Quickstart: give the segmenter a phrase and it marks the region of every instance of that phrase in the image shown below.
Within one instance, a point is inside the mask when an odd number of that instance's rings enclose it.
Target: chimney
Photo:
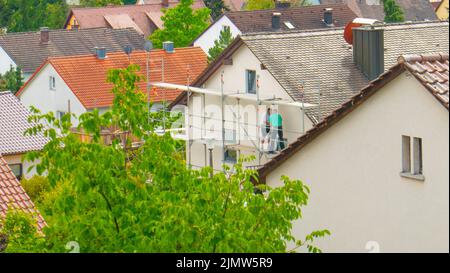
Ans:
[[[47,27],[44,27],[40,28],[40,39],[42,44],[46,44],[48,43],[50,38],[49,37],[49,28]]]
[[[275,0],[275,8],[278,9],[285,9],[290,8],[290,4],[291,5],[289,1],[283,1]]]
[[[163,42],[163,49],[168,53],[173,53],[174,51],[174,43],[171,41],[167,41]]]
[[[104,60],[106,57],[106,48],[104,47],[95,47],[95,56],[100,60]]]
[[[379,28],[377,29],[373,27],[363,27],[359,28],[353,28],[353,60],[357,66],[370,81],[375,79],[384,72],[384,33],[383,29]]]
[[[324,19],[323,19],[325,24],[328,26],[332,26],[333,24],[333,9],[331,8],[325,8],[324,11]]]
[[[161,4],[162,4],[163,7],[168,8],[169,6],[169,0],[162,0]]]
[[[281,13],[279,12],[274,12],[272,15],[272,29],[275,30],[279,30],[281,27],[280,20],[281,22]]]

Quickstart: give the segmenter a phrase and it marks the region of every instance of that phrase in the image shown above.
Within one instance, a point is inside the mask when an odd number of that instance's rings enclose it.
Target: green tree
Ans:
[[[211,16],[213,20],[215,20],[219,17],[225,12],[229,10],[224,3],[223,0],[205,0],[204,2],[207,8],[208,7],[211,11]]]
[[[210,62],[214,60],[222,53],[224,49],[228,47],[228,45],[232,42],[234,38],[232,35],[231,30],[229,26],[224,26],[224,27],[220,32],[219,39],[214,41],[214,47],[210,48],[208,52],[208,59]]]
[[[151,113],[148,120],[146,98],[136,85],[140,78],[136,74],[137,66],[131,66],[126,69],[109,71],[108,81],[114,84],[112,91],[115,96],[111,110],[101,115],[96,110],[79,116],[79,128],[92,135],[91,142],[82,142],[71,132],[70,115],[65,115],[60,121],[51,113],[43,115],[37,113],[29,121],[46,121],[41,125],[29,130],[29,135],[41,131],[51,139],[43,150],[27,154],[26,160],[41,159],[36,169],[40,173],[47,173],[51,189],[51,198],[42,202],[39,208],[48,224],[44,230],[45,240],[34,244],[36,251],[49,252],[66,252],[66,242],[75,241],[79,244],[81,252],[285,252],[287,243],[294,242],[312,252],[320,251],[312,245],[313,239],[330,234],[327,230],[313,232],[302,241],[298,241],[291,235],[292,221],[301,217],[302,206],[307,205],[309,188],[300,181],[283,177],[284,186],[272,189],[264,185],[256,185],[250,181],[257,181],[256,171],[244,169],[241,159],[232,172],[212,174],[210,168],[195,170],[188,168],[176,140],[172,139],[169,134],[157,135],[153,131],[160,126],[163,118],[173,121],[172,117],[159,113]],[[120,132],[124,133],[109,146],[102,144],[100,136],[101,128],[113,126]],[[141,146],[132,146],[131,136],[137,137],[141,141]],[[264,194],[255,193],[255,188],[264,192]],[[16,247],[14,251],[22,251]]]
[[[271,0],[247,0],[246,10],[256,10],[271,9],[275,8],[275,2],[277,1]],[[312,4],[310,0],[288,0],[286,1],[279,1],[282,2],[289,2],[292,7],[308,6],[312,5]]]
[[[389,23],[394,22],[402,22],[405,20],[404,17],[404,13],[400,6],[397,4],[395,0],[383,0],[383,4],[385,15],[384,21]]]
[[[122,5],[125,3],[121,0],[81,0],[80,3],[81,6],[88,7],[97,7],[110,5]]]
[[[45,26],[54,29],[62,27],[67,15],[68,7],[65,1],[61,0],[0,0],[0,28],[6,28],[8,32],[15,32],[32,31],[37,30],[41,27]]]
[[[9,71],[8,71],[3,75],[0,74],[0,91],[10,91],[15,94],[22,86],[23,84],[22,69],[21,71],[20,67],[15,67],[15,68],[11,66]]]
[[[184,47],[189,45],[209,24],[209,20],[210,10],[207,8],[198,9],[194,11],[192,8],[193,0],[181,0],[179,4],[175,7],[163,10],[164,15],[161,18],[164,24],[164,28],[156,30],[149,38],[157,48],[161,48],[164,41],[173,41],[176,48],[177,47]]]

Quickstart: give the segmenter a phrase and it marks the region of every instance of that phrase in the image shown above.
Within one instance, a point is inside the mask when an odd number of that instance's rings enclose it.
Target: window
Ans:
[[[420,138],[414,137],[413,146],[413,168],[414,166],[413,173],[415,175],[422,175],[423,171],[422,154],[422,139]]]
[[[67,112],[60,111],[56,111],[56,117],[60,122],[62,119],[62,118],[66,113]]]
[[[402,136],[402,154],[403,152],[402,159],[402,172],[405,173],[409,173],[411,172],[411,168],[410,145],[410,137],[408,136]]]
[[[422,139],[417,137],[413,137],[402,135],[402,170],[401,175],[405,177],[412,178],[420,180],[424,180],[423,173],[423,162]]]
[[[237,152],[236,150],[226,149],[225,152],[224,158],[225,162],[233,164],[236,164],[237,162]]]
[[[52,90],[56,90],[56,78],[54,76],[50,76],[49,79],[49,89]]]
[[[15,176],[18,180],[21,180],[23,173],[23,169],[22,164],[13,164],[9,165],[9,166]]]
[[[252,70],[246,70],[246,92],[252,94],[256,94],[256,71]]]
[[[295,28],[293,24],[291,22],[287,21],[283,23],[285,24],[285,26],[289,29],[294,29]]]

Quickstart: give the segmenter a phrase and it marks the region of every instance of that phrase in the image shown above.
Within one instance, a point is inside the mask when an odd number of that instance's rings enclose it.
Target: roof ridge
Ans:
[[[259,10],[246,10],[228,11],[223,14],[229,14],[252,13],[262,13],[279,12],[297,10],[299,10],[320,9],[322,7],[333,7],[337,6],[350,9],[347,4],[339,3],[334,3],[330,4],[322,4],[318,5],[302,6],[290,7],[285,9],[275,8]]]
[[[77,32],[88,32],[96,30],[102,30],[119,31],[130,30],[134,30],[134,28],[133,27],[129,27],[117,29],[114,29],[106,27],[91,27],[93,28],[77,29],[49,29],[49,32],[52,33]],[[40,30],[33,30],[35,31],[15,32],[11,32],[4,34],[0,35],[0,39],[2,37],[18,35],[32,34],[36,34],[40,32]]]
[[[437,61],[441,62],[450,60],[449,59],[449,53],[439,52],[440,53],[420,54],[422,55],[416,54],[406,54],[399,56],[398,61],[398,63],[413,62],[422,62],[433,61]]]
[[[87,10],[96,9],[115,8],[129,8],[134,7],[132,8],[137,8],[145,6],[152,6],[161,5],[162,7],[162,3],[151,3],[153,4],[129,5],[111,5],[95,7],[75,7],[70,9],[70,11],[77,10]],[[175,3],[169,0],[169,4],[171,3]],[[194,1],[195,3],[195,0]],[[178,2],[179,4],[179,1]]]

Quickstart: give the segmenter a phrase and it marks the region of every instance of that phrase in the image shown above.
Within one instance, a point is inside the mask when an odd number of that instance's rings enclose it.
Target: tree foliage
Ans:
[[[394,22],[402,22],[405,20],[404,15],[404,13],[400,6],[397,4],[395,0],[383,0],[383,4],[385,15],[384,21],[389,23]]]
[[[207,8],[208,7],[211,11],[211,16],[213,20],[215,20],[223,14],[224,12],[229,11],[229,8],[224,4],[223,0],[205,0],[204,2]]]
[[[0,0],[0,28],[6,28],[8,32],[15,32],[32,31],[37,30],[41,27],[45,26],[53,29],[57,29],[62,27],[66,19],[68,7],[64,0]]]
[[[22,87],[23,83],[22,71],[19,67],[15,67],[15,68],[11,66],[9,71],[8,71],[3,75],[0,74],[0,91],[10,91],[14,94]]]
[[[247,0],[246,10],[258,10],[271,9],[275,8],[275,1],[273,0]],[[308,6],[312,5],[311,1],[309,0],[289,0],[283,2],[289,2],[292,7]]]
[[[283,177],[284,186],[272,189],[262,184],[255,187],[264,194],[256,193],[253,181],[257,181],[256,171],[243,168],[242,158],[232,172],[213,174],[209,168],[195,170],[188,168],[178,144],[169,134],[161,135],[154,133],[165,117],[170,124],[177,118],[154,112],[148,117],[145,95],[138,90],[136,83],[141,78],[136,75],[137,67],[132,65],[126,69],[113,70],[109,72],[108,81],[114,84],[112,91],[115,96],[111,110],[101,115],[97,110],[80,115],[78,128],[92,135],[91,142],[83,142],[71,132],[71,117],[68,113],[61,120],[54,118],[53,113],[41,114],[34,109],[35,115],[29,120],[42,123],[26,132],[32,134],[42,130],[50,140],[43,150],[27,154],[26,160],[40,160],[36,167],[39,174],[46,173],[51,189],[38,207],[49,225],[43,230],[46,238],[30,236],[30,231],[13,238],[12,249],[7,247],[6,251],[67,252],[66,244],[73,241],[83,252],[286,252],[287,243],[293,242],[311,252],[320,252],[318,248],[312,245],[314,239],[328,235],[327,230],[313,232],[301,241],[296,241],[291,232],[292,221],[301,217],[302,207],[307,205],[309,188],[300,181]],[[103,145],[100,135],[101,128],[112,126],[127,134],[125,138],[115,139],[111,145]],[[141,146],[132,146],[133,135],[141,140]],[[26,222],[19,222],[20,226],[27,227]],[[19,243],[32,240],[32,244]]]
[[[90,7],[98,7],[110,5],[122,5],[125,3],[121,0],[81,0],[80,3],[81,6]]]
[[[161,17],[165,28],[154,31],[150,37],[150,39],[156,48],[161,48],[164,41],[173,41],[176,48],[177,47],[184,47],[189,45],[209,24],[210,9],[205,8],[194,10],[192,8],[193,0],[181,0],[179,4],[175,7],[163,10],[164,15]]]
[[[232,35],[231,30],[229,26],[224,26],[224,27],[220,32],[219,39],[214,41],[214,47],[210,48],[208,52],[208,59],[210,62],[214,60],[222,53],[224,49],[228,47],[228,45],[232,42],[234,38]]]

